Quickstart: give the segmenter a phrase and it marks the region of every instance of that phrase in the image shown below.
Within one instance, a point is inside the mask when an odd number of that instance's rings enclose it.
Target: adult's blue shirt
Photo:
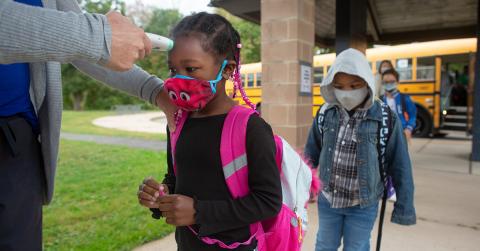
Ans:
[[[16,63],[14,64],[0,64],[0,117],[3,117],[15,115],[20,115],[26,119],[31,125],[34,131],[38,133],[39,131],[38,119],[35,113],[35,111],[30,99],[29,91],[30,85],[30,80],[29,63]],[[41,0],[14,0],[17,2],[34,6],[43,7]]]

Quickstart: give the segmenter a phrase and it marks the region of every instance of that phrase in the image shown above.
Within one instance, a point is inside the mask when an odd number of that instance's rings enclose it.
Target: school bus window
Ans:
[[[259,87],[261,86],[261,82],[262,74],[263,73],[260,72],[256,73],[256,86]]]
[[[314,83],[317,84],[321,84],[321,83],[323,80],[324,76],[323,72],[324,68],[322,67],[315,67],[314,70]]]
[[[245,74],[241,74],[242,86],[246,87],[245,86],[245,80],[246,82],[245,78]]]
[[[396,69],[399,74],[399,79],[400,81],[405,80],[411,80],[412,78],[412,59],[397,59],[396,62]]]
[[[435,76],[435,58],[433,57],[424,57],[420,58],[417,58],[417,70],[416,68],[417,74],[417,80],[434,80]]]
[[[253,87],[254,85],[254,75],[253,73],[249,73],[247,76],[247,86],[249,87]]]

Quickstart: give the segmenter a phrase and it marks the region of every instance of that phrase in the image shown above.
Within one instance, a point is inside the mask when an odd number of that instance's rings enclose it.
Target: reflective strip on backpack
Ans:
[[[242,169],[247,167],[247,158],[246,154],[245,154],[238,157],[231,162],[225,166],[223,167],[223,171],[225,178],[226,179],[227,179],[232,176],[236,172]]]

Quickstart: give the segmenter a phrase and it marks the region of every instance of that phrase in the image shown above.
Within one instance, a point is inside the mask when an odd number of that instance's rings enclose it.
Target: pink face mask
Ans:
[[[218,82],[222,80],[222,73],[227,63],[225,59],[215,80],[201,80],[178,74],[173,77],[166,80],[164,86],[166,89],[170,98],[176,106],[185,111],[198,111],[203,109],[213,98],[216,91],[216,86]]]

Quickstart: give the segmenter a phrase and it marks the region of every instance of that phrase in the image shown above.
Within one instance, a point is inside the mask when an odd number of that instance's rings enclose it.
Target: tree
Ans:
[[[119,104],[141,104],[146,108],[153,108],[148,103],[117,90],[115,90],[98,82],[76,70],[72,65],[62,65],[64,104],[65,109],[83,110],[86,109],[109,109],[113,106]],[[182,16],[177,10],[166,10],[156,9],[150,10],[140,5],[135,8],[130,17],[134,20],[141,23],[137,24],[145,28],[145,31],[167,36],[173,26],[181,20]],[[162,52],[154,52],[145,59],[137,63],[141,67],[146,71],[150,73],[164,78],[168,76],[168,71],[166,53]],[[112,9],[116,9],[124,13],[126,8],[123,0],[82,0],[80,3],[85,10],[92,13],[106,13]]]
[[[183,17],[179,11],[175,9],[155,9],[152,13],[148,24],[144,27],[144,31],[157,34],[168,37],[170,32],[173,28]],[[163,52],[158,52],[154,51],[149,57],[139,62],[138,65],[148,72],[154,74],[163,78],[167,78],[169,75],[169,71],[167,63],[167,53]]]
[[[248,63],[261,62],[261,30],[259,25],[253,23],[234,16],[226,11],[222,9],[216,9],[216,13],[225,17],[239,33],[241,38],[242,47],[241,52],[241,56],[242,64]]]
[[[75,69],[70,63],[66,65],[62,65],[63,87],[64,100],[65,108],[72,108],[75,110],[84,110],[90,99],[95,97],[94,92],[102,91],[105,87],[98,87],[98,83],[89,77],[84,75]],[[125,11],[125,3],[121,0],[106,0],[102,1],[88,0],[80,0],[79,4],[88,12],[95,13],[106,13],[112,9],[120,10],[123,14]]]

